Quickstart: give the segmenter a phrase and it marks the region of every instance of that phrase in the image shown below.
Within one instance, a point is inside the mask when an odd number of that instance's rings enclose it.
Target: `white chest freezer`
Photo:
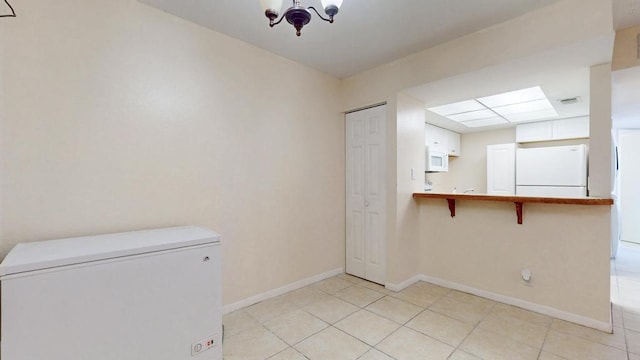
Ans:
[[[179,360],[185,359],[210,360],[222,360],[222,345],[219,235],[206,229],[197,227],[175,227],[162,229],[26,243],[15,246],[0,265],[1,295],[1,359],[8,360]]]

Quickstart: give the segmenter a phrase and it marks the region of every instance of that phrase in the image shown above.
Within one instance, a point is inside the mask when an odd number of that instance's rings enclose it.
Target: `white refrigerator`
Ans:
[[[516,157],[516,195],[527,196],[554,197],[587,197],[587,181],[588,153],[586,145],[559,146],[535,148],[522,148],[517,150]]]
[[[1,295],[1,359],[6,360],[187,360],[222,360],[222,346],[220,270],[220,235],[203,228],[187,226],[143,231],[25,243],[15,246],[0,265]]]

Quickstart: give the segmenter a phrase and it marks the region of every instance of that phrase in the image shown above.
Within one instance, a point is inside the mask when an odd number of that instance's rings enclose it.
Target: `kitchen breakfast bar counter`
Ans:
[[[456,200],[475,201],[513,202],[515,205],[518,225],[523,223],[523,203],[552,204],[574,205],[607,206],[611,206],[615,202],[610,198],[597,198],[593,197],[581,198],[547,197],[515,196],[517,195],[494,195],[482,194],[460,193],[440,193],[425,192],[421,193],[414,193],[413,198],[417,200],[424,199],[443,199],[447,200],[451,216],[455,218],[455,210]]]

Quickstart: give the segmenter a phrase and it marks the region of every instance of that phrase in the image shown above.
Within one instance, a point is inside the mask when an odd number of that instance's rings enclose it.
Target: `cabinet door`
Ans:
[[[487,146],[487,194],[498,195],[515,195],[516,159],[516,145],[513,143],[505,144],[491,145]]]
[[[460,156],[461,154],[460,146],[461,146],[460,138],[460,134],[452,131],[446,131],[447,137],[448,150],[448,154],[451,156]]]
[[[425,134],[426,138],[425,145],[429,147],[430,149],[443,152],[448,153],[447,135],[445,130],[439,127],[427,124],[425,126]]]
[[[520,143],[527,142],[545,141],[552,140],[553,136],[553,121],[545,121],[541,122],[522,124],[516,126],[516,142]]]
[[[425,146],[432,148],[435,148],[436,141],[435,137],[436,127],[432,125],[428,124],[425,124]]]
[[[557,120],[553,121],[553,140],[572,139],[583,138],[587,138],[590,136],[589,131],[589,117],[580,117],[576,118]]]

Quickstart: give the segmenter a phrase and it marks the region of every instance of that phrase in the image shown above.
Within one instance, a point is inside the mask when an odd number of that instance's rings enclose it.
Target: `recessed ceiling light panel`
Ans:
[[[494,112],[488,109],[483,109],[485,110],[481,110],[450,115],[447,118],[457,122],[482,119],[493,117],[497,115]]]
[[[558,117],[557,112],[540,87],[538,86],[495,95],[428,108],[428,110],[469,127],[480,127],[527,121],[547,120]]]
[[[518,90],[476,99],[487,107],[491,108],[496,107],[532,101],[546,98],[545,94],[539,86]]]
[[[439,115],[444,116],[479,110],[486,109],[483,105],[474,100],[468,100],[444,105],[430,108],[427,109]]]
[[[497,107],[492,108],[494,111],[503,116],[514,114],[524,113],[528,113],[536,111],[546,110],[550,110],[554,109],[550,102],[546,98],[544,99],[538,100],[520,103],[505,106]]]
[[[494,116],[494,117],[484,119],[467,121],[460,123],[468,127],[472,127],[472,128],[489,126],[494,125],[506,124],[509,122],[503,118],[498,116]]]

